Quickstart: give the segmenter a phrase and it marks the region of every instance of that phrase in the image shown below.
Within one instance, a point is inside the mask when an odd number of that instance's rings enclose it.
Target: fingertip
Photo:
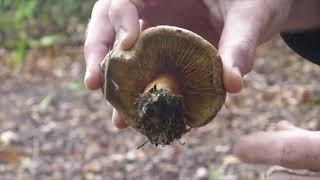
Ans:
[[[234,93],[238,93],[242,90],[243,86],[243,80],[240,72],[238,68],[234,67],[233,68],[231,67],[226,66],[225,68],[224,66],[224,71],[223,76],[224,80],[224,84],[226,91],[233,94]]]
[[[248,149],[248,146],[250,146],[250,140],[247,139],[249,138],[247,135],[246,137],[242,137],[237,140],[233,145],[232,150],[233,154],[240,160],[244,162],[248,162],[251,158],[247,155],[250,155],[250,149]]]
[[[115,109],[113,110],[112,121],[116,128],[121,129],[127,128],[129,126],[125,123],[124,118],[124,116],[116,110]]]

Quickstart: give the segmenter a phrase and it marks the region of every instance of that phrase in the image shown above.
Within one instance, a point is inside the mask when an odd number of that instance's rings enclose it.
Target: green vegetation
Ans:
[[[28,48],[46,47],[57,44],[80,44],[83,38],[84,31],[93,5],[96,2],[92,0],[73,0],[55,1],[33,0],[0,0],[0,47],[8,48],[13,50],[13,64],[17,64],[22,62]]]

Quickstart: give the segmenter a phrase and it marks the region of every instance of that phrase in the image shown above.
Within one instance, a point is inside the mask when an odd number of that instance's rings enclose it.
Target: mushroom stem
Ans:
[[[165,89],[169,91],[172,91],[173,93],[180,94],[180,91],[179,84],[176,78],[175,77],[169,74],[162,74],[160,75],[146,87],[144,92],[147,92],[155,86],[158,88],[156,89]]]
[[[140,131],[145,134],[151,143],[157,146],[158,144],[163,145],[167,145],[172,143],[175,139],[180,139],[182,135],[186,132],[186,124],[184,118],[183,97],[179,94],[180,90],[178,84],[178,83],[174,77],[166,74],[160,76],[152,82],[145,88],[145,92],[137,99],[138,111],[138,115],[137,126]]]

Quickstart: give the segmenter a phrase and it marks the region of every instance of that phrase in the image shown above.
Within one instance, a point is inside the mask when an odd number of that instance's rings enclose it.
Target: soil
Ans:
[[[138,99],[137,104],[138,110],[137,127],[139,131],[146,135],[150,143],[156,146],[161,145],[168,145],[172,144],[175,140],[179,140],[184,133],[186,133],[186,124],[184,118],[183,97],[175,94],[171,91],[164,89],[157,89],[156,85],[148,91],[142,94]]]
[[[147,140],[142,134],[130,128],[119,130],[114,127],[111,121],[111,107],[103,100],[101,91],[90,92],[85,89],[82,82],[85,68],[83,57],[82,47],[59,47],[47,49],[36,49],[30,50],[24,63],[14,67],[10,63],[10,56],[7,50],[0,48],[0,95],[0,179],[4,180],[35,179],[61,180],[62,179],[109,180],[140,179],[138,180],[185,179],[236,180],[257,180],[263,178],[268,167],[263,165],[251,165],[242,163],[232,155],[232,144],[239,136],[261,131],[271,131],[280,120],[288,120],[300,127],[316,131],[320,113],[320,68],[296,55],[284,45],[282,41],[277,38],[258,49],[254,71],[245,77],[245,89],[238,95],[228,95],[226,104],[215,119],[203,128],[193,129],[179,141],[170,146],[156,147],[149,143],[138,149],[137,148]]]

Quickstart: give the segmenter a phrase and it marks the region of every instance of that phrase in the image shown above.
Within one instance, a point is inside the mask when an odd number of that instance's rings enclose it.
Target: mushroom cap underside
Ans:
[[[128,51],[114,49],[109,52],[101,65],[102,85],[103,92],[107,100],[119,111],[123,113],[127,116],[126,123],[133,127],[137,127],[135,121],[137,114],[136,99],[143,93],[148,85],[158,77],[164,74],[168,74],[175,78],[179,88],[179,95],[182,95],[185,112],[185,120],[187,125],[191,127],[199,127],[205,125],[213,119],[221,108],[225,100],[226,94],[223,83],[223,69],[221,60],[217,53],[216,48],[200,36],[190,31],[181,28],[170,26],[158,26],[147,29],[140,33],[138,40],[132,49]]]

